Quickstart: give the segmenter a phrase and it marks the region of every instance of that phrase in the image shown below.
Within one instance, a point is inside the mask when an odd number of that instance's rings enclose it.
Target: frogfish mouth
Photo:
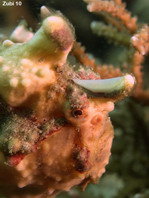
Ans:
[[[0,192],[9,198],[31,198],[54,197],[59,191],[68,191],[74,186],[79,185],[85,188],[88,183],[97,181],[105,171],[105,167],[108,163],[109,159],[113,136],[113,128],[108,113],[114,109],[114,103],[128,95],[134,86],[135,80],[133,76],[128,74],[114,78],[106,79],[101,79],[100,74],[80,63],[71,53],[75,41],[74,30],[71,24],[59,13],[50,12],[45,6],[41,6],[41,11],[42,21],[41,26],[35,34],[29,31],[24,24],[20,23],[13,32],[8,40],[4,40],[0,45]],[[71,60],[75,58],[75,63]]]

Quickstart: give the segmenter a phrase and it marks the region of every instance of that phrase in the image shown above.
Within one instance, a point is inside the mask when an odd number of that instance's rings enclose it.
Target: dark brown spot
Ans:
[[[59,49],[60,47],[60,50],[64,51],[68,49],[73,44],[74,40],[74,36],[72,32],[68,27],[64,27],[64,28],[59,30],[58,32],[58,30],[53,32],[51,36],[52,38],[58,46]]]
[[[81,173],[88,171],[89,167],[88,158],[89,160],[89,151],[88,149],[84,147],[82,148],[78,146],[77,145],[75,149],[74,147],[74,150],[72,156],[75,162],[75,170]]]

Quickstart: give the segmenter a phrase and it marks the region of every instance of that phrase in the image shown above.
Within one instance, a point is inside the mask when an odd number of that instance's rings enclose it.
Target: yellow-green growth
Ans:
[[[67,56],[72,47],[74,39],[74,36],[72,28],[62,17],[58,16],[49,16],[43,21],[40,29],[35,34],[32,39],[25,43],[18,43],[16,44],[9,40],[5,40],[0,47],[0,95],[5,99],[7,103],[13,106],[17,106],[21,104],[26,100],[32,95],[37,93],[41,93],[44,88],[50,85],[55,82],[55,78],[54,69],[55,66],[62,66],[66,62]]]

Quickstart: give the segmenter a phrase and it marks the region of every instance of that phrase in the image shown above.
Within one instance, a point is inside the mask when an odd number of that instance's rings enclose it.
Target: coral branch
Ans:
[[[94,70],[96,70],[97,64],[96,64],[94,59],[90,58],[85,52],[85,48],[81,46],[81,44],[77,42],[75,42],[72,50],[72,54],[76,57],[77,61],[86,66],[88,66],[92,68]]]
[[[147,102],[149,101],[149,90],[144,90],[143,87],[143,74],[141,70],[142,66],[142,64],[144,61],[144,56],[148,54],[149,50],[149,27],[145,24],[138,32],[138,27],[141,26],[136,23],[137,18],[135,17],[131,17],[130,13],[125,9],[125,4],[121,1],[123,0],[112,0],[108,1],[98,0],[84,0],[88,5],[88,10],[91,12],[99,13],[103,15],[109,25],[99,22],[92,22],[91,27],[94,33],[100,36],[104,36],[113,41],[119,43],[117,44],[122,44],[129,48],[130,53],[128,55],[131,57],[128,57],[128,66],[131,61],[131,63],[132,71],[136,78],[136,85],[135,89],[133,93],[133,96],[138,99]],[[107,67],[98,67],[98,72],[100,72],[101,77],[105,77],[106,74],[109,68]],[[115,69],[113,66],[111,69],[112,77],[114,77]],[[104,68],[106,72],[101,72]],[[125,29],[123,29],[123,26],[125,26]],[[109,15],[113,16],[111,17],[111,19]]]
[[[145,25],[144,25],[139,32],[132,37],[131,40],[133,47],[137,49],[135,50],[138,50],[142,55],[146,55],[149,51],[149,26]]]
[[[143,61],[144,61],[144,59],[143,55],[136,51],[134,54],[133,59],[132,66],[133,64],[132,71],[135,76],[136,80],[136,83],[137,81],[135,89],[133,93],[133,96],[137,99],[141,101],[144,101],[145,103],[149,103],[149,90],[144,90],[143,87],[143,74],[141,70]]]
[[[115,67],[111,65],[104,65],[106,64],[102,65],[98,64],[95,62],[95,59],[90,58],[86,52],[85,54],[85,48],[81,46],[81,44],[77,42],[75,42],[75,43],[72,50],[72,54],[74,55],[78,62],[85,66],[90,67],[99,74],[100,74],[101,79],[111,78],[116,77],[124,75],[123,74],[120,69]]]
[[[119,69],[121,68],[117,68],[112,65],[105,65],[105,64],[97,68],[97,72],[99,73],[102,79],[110,78],[122,76],[123,74],[121,70]]]
[[[108,25],[103,24],[105,23],[99,22],[92,22],[91,24],[91,28],[95,34],[97,34],[99,36],[104,36],[108,38],[106,39],[108,39],[116,44],[118,43],[119,44],[126,45],[126,46],[130,45],[130,34],[126,33],[127,32],[122,32],[118,31],[118,29],[110,24]]]
[[[89,3],[88,8],[89,11],[92,12],[97,12],[95,13],[101,12],[105,12],[110,14],[114,17],[115,17],[121,21],[131,33],[135,32],[137,28],[136,19],[137,21],[136,17],[131,17],[130,13],[127,11],[126,11],[124,6],[117,5],[115,2],[111,1],[104,1],[100,0],[100,1],[95,0],[93,1],[85,1]]]
[[[149,103],[149,88],[148,90],[144,90],[143,87],[143,74],[141,70],[142,68],[142,64],[144,61],[144,55],[147,55],[149,52],[149,28],[146,24],[138,33],[134,35],[131,39],[132,44],[135,49],[135,50],[132,61],[132,71],[134,74],[136,78],[137,83],[136,86],[135,90],[133,94],[134,97],[140,100],[142,100],[148,103]]]
[[[125,4],[121,1],[123,0],[113,0],[116,4],[121,6],[125,7]]]

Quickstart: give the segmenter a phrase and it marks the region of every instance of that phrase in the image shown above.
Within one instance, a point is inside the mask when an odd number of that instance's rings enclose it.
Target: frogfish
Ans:
[[[21,24],[13,31],[9,39],[3,40],[0,45],[0,193],[9,198],[38,198],[53,197],[62,191],[68,191],[74,186],[86,187],[88,183],[97,181],[105,171],[105,167],[109,161],[110,153],[114,132],[110,119],[109,114],[114,108],[114,103],[129,95],[135,84],[135,80],[133,76],[129,74],[125,74],[121,76],[107,79],[102,79],[100,73],[89,67],[80,63],[77,59],[71,52],[76,41],[73,27],[67,19],[59,13],[51,13],[45,6],[41,6],[41,11],[42,21],[40,27],[35,34],[31,32]]]

